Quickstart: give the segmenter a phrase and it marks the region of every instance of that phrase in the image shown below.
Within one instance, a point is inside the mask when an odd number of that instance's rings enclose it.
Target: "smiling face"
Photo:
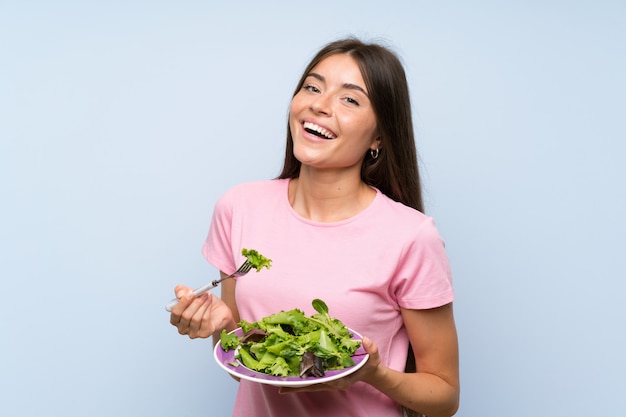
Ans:
[[[291,100],[289,123],[293,140],[293,149],[295,157],[304,165],[316,168],[337,169],[347,168],[359,170],[364,157],[367,151],[378,147],[376,119],[361,72],[356,61],[349,54],[334,54],[324,59],[308,73],[301,88]]]

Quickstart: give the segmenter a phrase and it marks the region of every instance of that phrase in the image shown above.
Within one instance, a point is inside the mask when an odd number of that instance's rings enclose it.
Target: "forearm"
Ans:
[[[459,389],[436,375],[424,373],[406,373],[397,371],[381,366],[376,372],[369,377],[365,381],[400,404],[410,409],[430,417],[448,417],[454,415],[458,409],[459,397]]]

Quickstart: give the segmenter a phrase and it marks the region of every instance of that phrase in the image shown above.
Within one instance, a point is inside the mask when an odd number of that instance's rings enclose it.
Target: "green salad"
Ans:
[[[362,343],[358,340],[353,339],[350,330],[339,320],[330,316],[325,302],[316,298],[311,304],[318,313],[307,317],[304,312],[298,309],[279,312],[252,323],[245,321],[238,322],[243,331],[243,336],[239,337],[233,333],[228,334],[224,329],[221,334],[220,343],[223,350],[238,349],[235,357],[249,369],[275,376],[300,376],[304,378],[310,376],[323,376],[326,370],[347,368],[355,365],[352,356]]]
[[[246,257],[248,262],[252,265],[252,268],[255,268],[259,272],[264,267],[270,269],[272,260],[267,258],[262,255],[257,251],[253,249],[249,249],[243,248],[242,251],[242,255]]]

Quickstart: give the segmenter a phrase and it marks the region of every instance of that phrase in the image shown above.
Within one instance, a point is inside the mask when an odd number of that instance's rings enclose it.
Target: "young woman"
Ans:
[[[174,289],[180,301],[171,313],[171,323],[190,338],[214,336],[217,341],[222,329],[233,330],[239,320],[255,321],[279,311],[298,308],[312,315],[311,301],[316,297],[325,301],[332,315],[364,336],[362,344],[371,357],[361,370],[333,382],[293,390],[241,380],[234,410],[234,416],[392,416],[425,414],[430,417],[455,415],[459,400],[458,346],[452,307],[453,292],[451,275],[444,245],[431,219],[423,211],[408,89],[403,67],[391,50],[376,44],[366,44],[356,39],[344,39],[326,45],[310,62],[297,86],[290,107],[284,168],[278,179],[242,184],[228,191],[216,205],[203,254],[225,277],[242,263],[241,248],[255,249],[273,261],[271,269],[222,283],[221,299],[209,293],[194,298],[190,288],[180,285]]]

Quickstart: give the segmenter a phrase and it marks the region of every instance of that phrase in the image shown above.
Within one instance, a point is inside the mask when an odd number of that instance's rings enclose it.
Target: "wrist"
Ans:
[[[227,333],[232,331],[239,327],[232,317],[228,319],[226,319],[222,322],[220,326],[218,326],[213,334],[213,336],[219,338],[221,334],[221,333],[224,329]]]
[[[363,381],[379,389],[386,385],[388,385],[390,380],[390,373],[391,369],[381,364],[377,364],[370,372],[369,371],[363,379]]]

